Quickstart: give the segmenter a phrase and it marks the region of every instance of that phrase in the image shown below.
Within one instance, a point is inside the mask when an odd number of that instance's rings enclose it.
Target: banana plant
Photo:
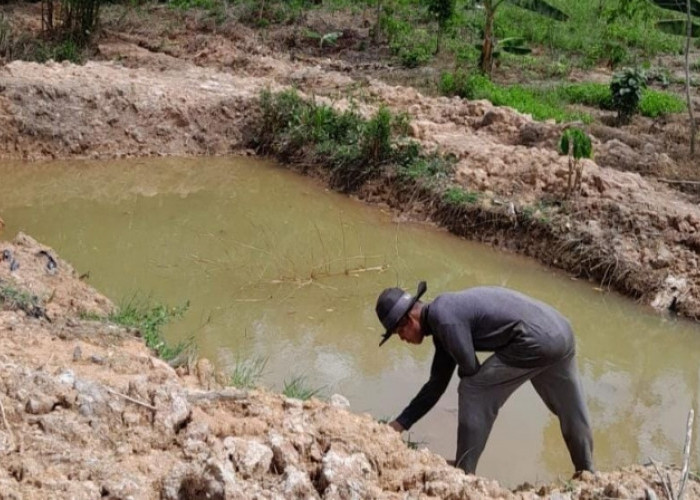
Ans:
[[[568,16],[562,11],[543,0],[482,0],[481,4],[485,12],[485,21],[483,37],[483,41],[481,45],[481,51],[480,68],[483,73],[490,77],[493,68],[494,52],[496,45],[494,33],[494,22],[497,9],[505,2],[555,20],[560,21],[564,21],[568,20]]]

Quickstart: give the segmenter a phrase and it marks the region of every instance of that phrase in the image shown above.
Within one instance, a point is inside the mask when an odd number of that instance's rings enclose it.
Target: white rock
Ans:
[[[348,399],[344,396],[340,394],[333,394],[330,399],[331,406],[342,409],[350,409],[350,403]]]

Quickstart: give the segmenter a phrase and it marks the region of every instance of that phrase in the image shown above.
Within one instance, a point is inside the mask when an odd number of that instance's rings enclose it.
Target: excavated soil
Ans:
[[[106,315],[113,307],[110,301],[81,281],[68,263],[26,235],[20,233],[13,242],[0,244],[0,286],[26,293],[36,307],[22,307],[25,302],[6,300],[0,313],[0,500],[67,498],[76,499],[223,499],[358,498],[415,499],[642,498],[663,497],[663,488],[655,468],[636,466],[613,472],[585,473],[580,479],[549,485],[524,485],[512,492],[489,480],[464,474],[427,450],[410,450],[396,432],[367,415],[352,414],[343,395],[333,395],[329,402],[292,400],[276,394],[221,386],[222,377],[206,359],[176,369],[151,355],[136,332],[105,322],[80,318]],[[693,476],[686,484],[687,498],[700,498],[700,483]],[[679,471],[663,468],[677,485]]]
[[[577,198],[562,202],[568,164],[555,150],[562,126],[535,122],[530,117],[481,101],[428,97],[411,88],[386,84],[372,76],[390,70],[373,54],[355,58],[341,42],[332,54],[306,44],[293,29],[257,32],[234,22],[219,24],[205,17],[156,7],[145,18],[142,10],[105,10],[104,28],[93,58],[85,64],[9,62],[0,66],[0,159],[106,158],[163,155],[250,154],[248,132],[257,115],[260,91],[297,87],[302,93],[344,108],[352,102],[367,115],[383,103],[412,117],[411,136],[425,146],[457,157],[455,182],[484,194],[473,207],[456,209],[441,204],[426,187],[398,185],[390,174],[361,188],[359,195],[373,202],[389,204],[411,216],[432,219],[459,234],[523,253],[626,293],[660,309],[673,308],[690,318],[700,317],[698,254],[700,250],[700,210],[694,197],[671,189],[650,174],[685,169],[679,157],[668,153],[669,144],[678,144],[677,119],[654,123],[654,128],[621,130],[600,125],[592,128],[596,160],[584,162],[582,192]],[[304,403],[268,393],[225,388],[207,360],[176,370],[151,356],[136,333],[103,322],[82,320],[87,313],[105,315],[113,305],[78,279],[68,264],[27,236],[21,235],[12,243],[0,243],[13,256],[0,262],[0,283],[37,296],[41,305],[30,307],[6,301],[0,315],[0,499],[89,498],[528,498],[651,498],[664,496],[658,473],[651,467],[634,466],[621,471],[600,473],[558,485],[528,486],[513,493],[490,481],[463,474],[429,452],[409,450],[394,431],[367,416],[350,413],[342,397]],[[35,29],[41,6],[26,3],[20,11],[6,5],[7,17],[25,29]],[[700,483],[691,478],[686,489],[689,498],[700,498]],[[367,39],[369,30],[357,29],[346,35],[354,40]],[[58,268],[47,268],[48,254],[54,257]],[[319,31],[330,31],[331,19]]]

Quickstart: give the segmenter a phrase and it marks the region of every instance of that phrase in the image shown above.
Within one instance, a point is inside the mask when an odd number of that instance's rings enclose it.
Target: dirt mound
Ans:
[[[82,320],[86,311],[103,314],[111,309],[109,301],[79,280],[66,262],[28,237],[20,234],[14,242],[1,244],[21,264],[11,272],[6,258],[0,267],[1,283],[30,296],[41,297],[48,315],[35,317],[12,302],[4,301],[0,320],[0,499],[91,498],[202,498],[439,498],[443,499],[484,498],[642,498],[650,492],[663,495],[654,470],[643,466],[610,473],[585,474],[577,481],[534,487],[527,484],[512,492],[493,481],[463,474],[429,451],[408,449],[395,431],[365,415],[352,414],[344,397],[335,394],[330,403],[314,400],[304,402],[261,391],[246,391],[220,385],[221,377],[206,360],[176,370],[151,355],[135,332],[104,322]],[[688,498],[700,497],[700,483],[691,480],[687,487]],[[56,267],[47,266],[46,253],[56,261]],[[679,472],[670,471],[675,481]]]

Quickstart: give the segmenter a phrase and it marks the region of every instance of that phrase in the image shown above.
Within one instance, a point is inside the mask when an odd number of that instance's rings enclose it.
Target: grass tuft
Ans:
[[[11,284],[0,284],[0,304],[3,308],[11,310],[23,310],[28,316],[38,318],[45,317],[45,310],[42,301],[36,296]]]
[[[155,352],[158,357],[167,361],[172,360],[184,353],[194,349],[193,340],[181,341],[174,345],[169,344],[162,338],[162,328],[172,320],[181,318],[189,307],[189,302],[179,307],[170,307],[160,304],[153,304],[151,300],[134,295],[122,303],[115,312],[108,315],[107,320],[116,324],[138,329],[141,333],[147,346]]]
[[[259,381],[263,374],[267,363],[267,358],[259,357],[253,357],[255,358],[245,360],[237,359],[233,369],[229,377],[229,381],[230,385],[240,388],[253,388],[257,386]]]
[[[289,398],[303,400],[307,400],[317,395],[321,392],[322,388],[312,388],[308,386],[306,376],[294,376],[292,379],[284,382],[283,395]]]

